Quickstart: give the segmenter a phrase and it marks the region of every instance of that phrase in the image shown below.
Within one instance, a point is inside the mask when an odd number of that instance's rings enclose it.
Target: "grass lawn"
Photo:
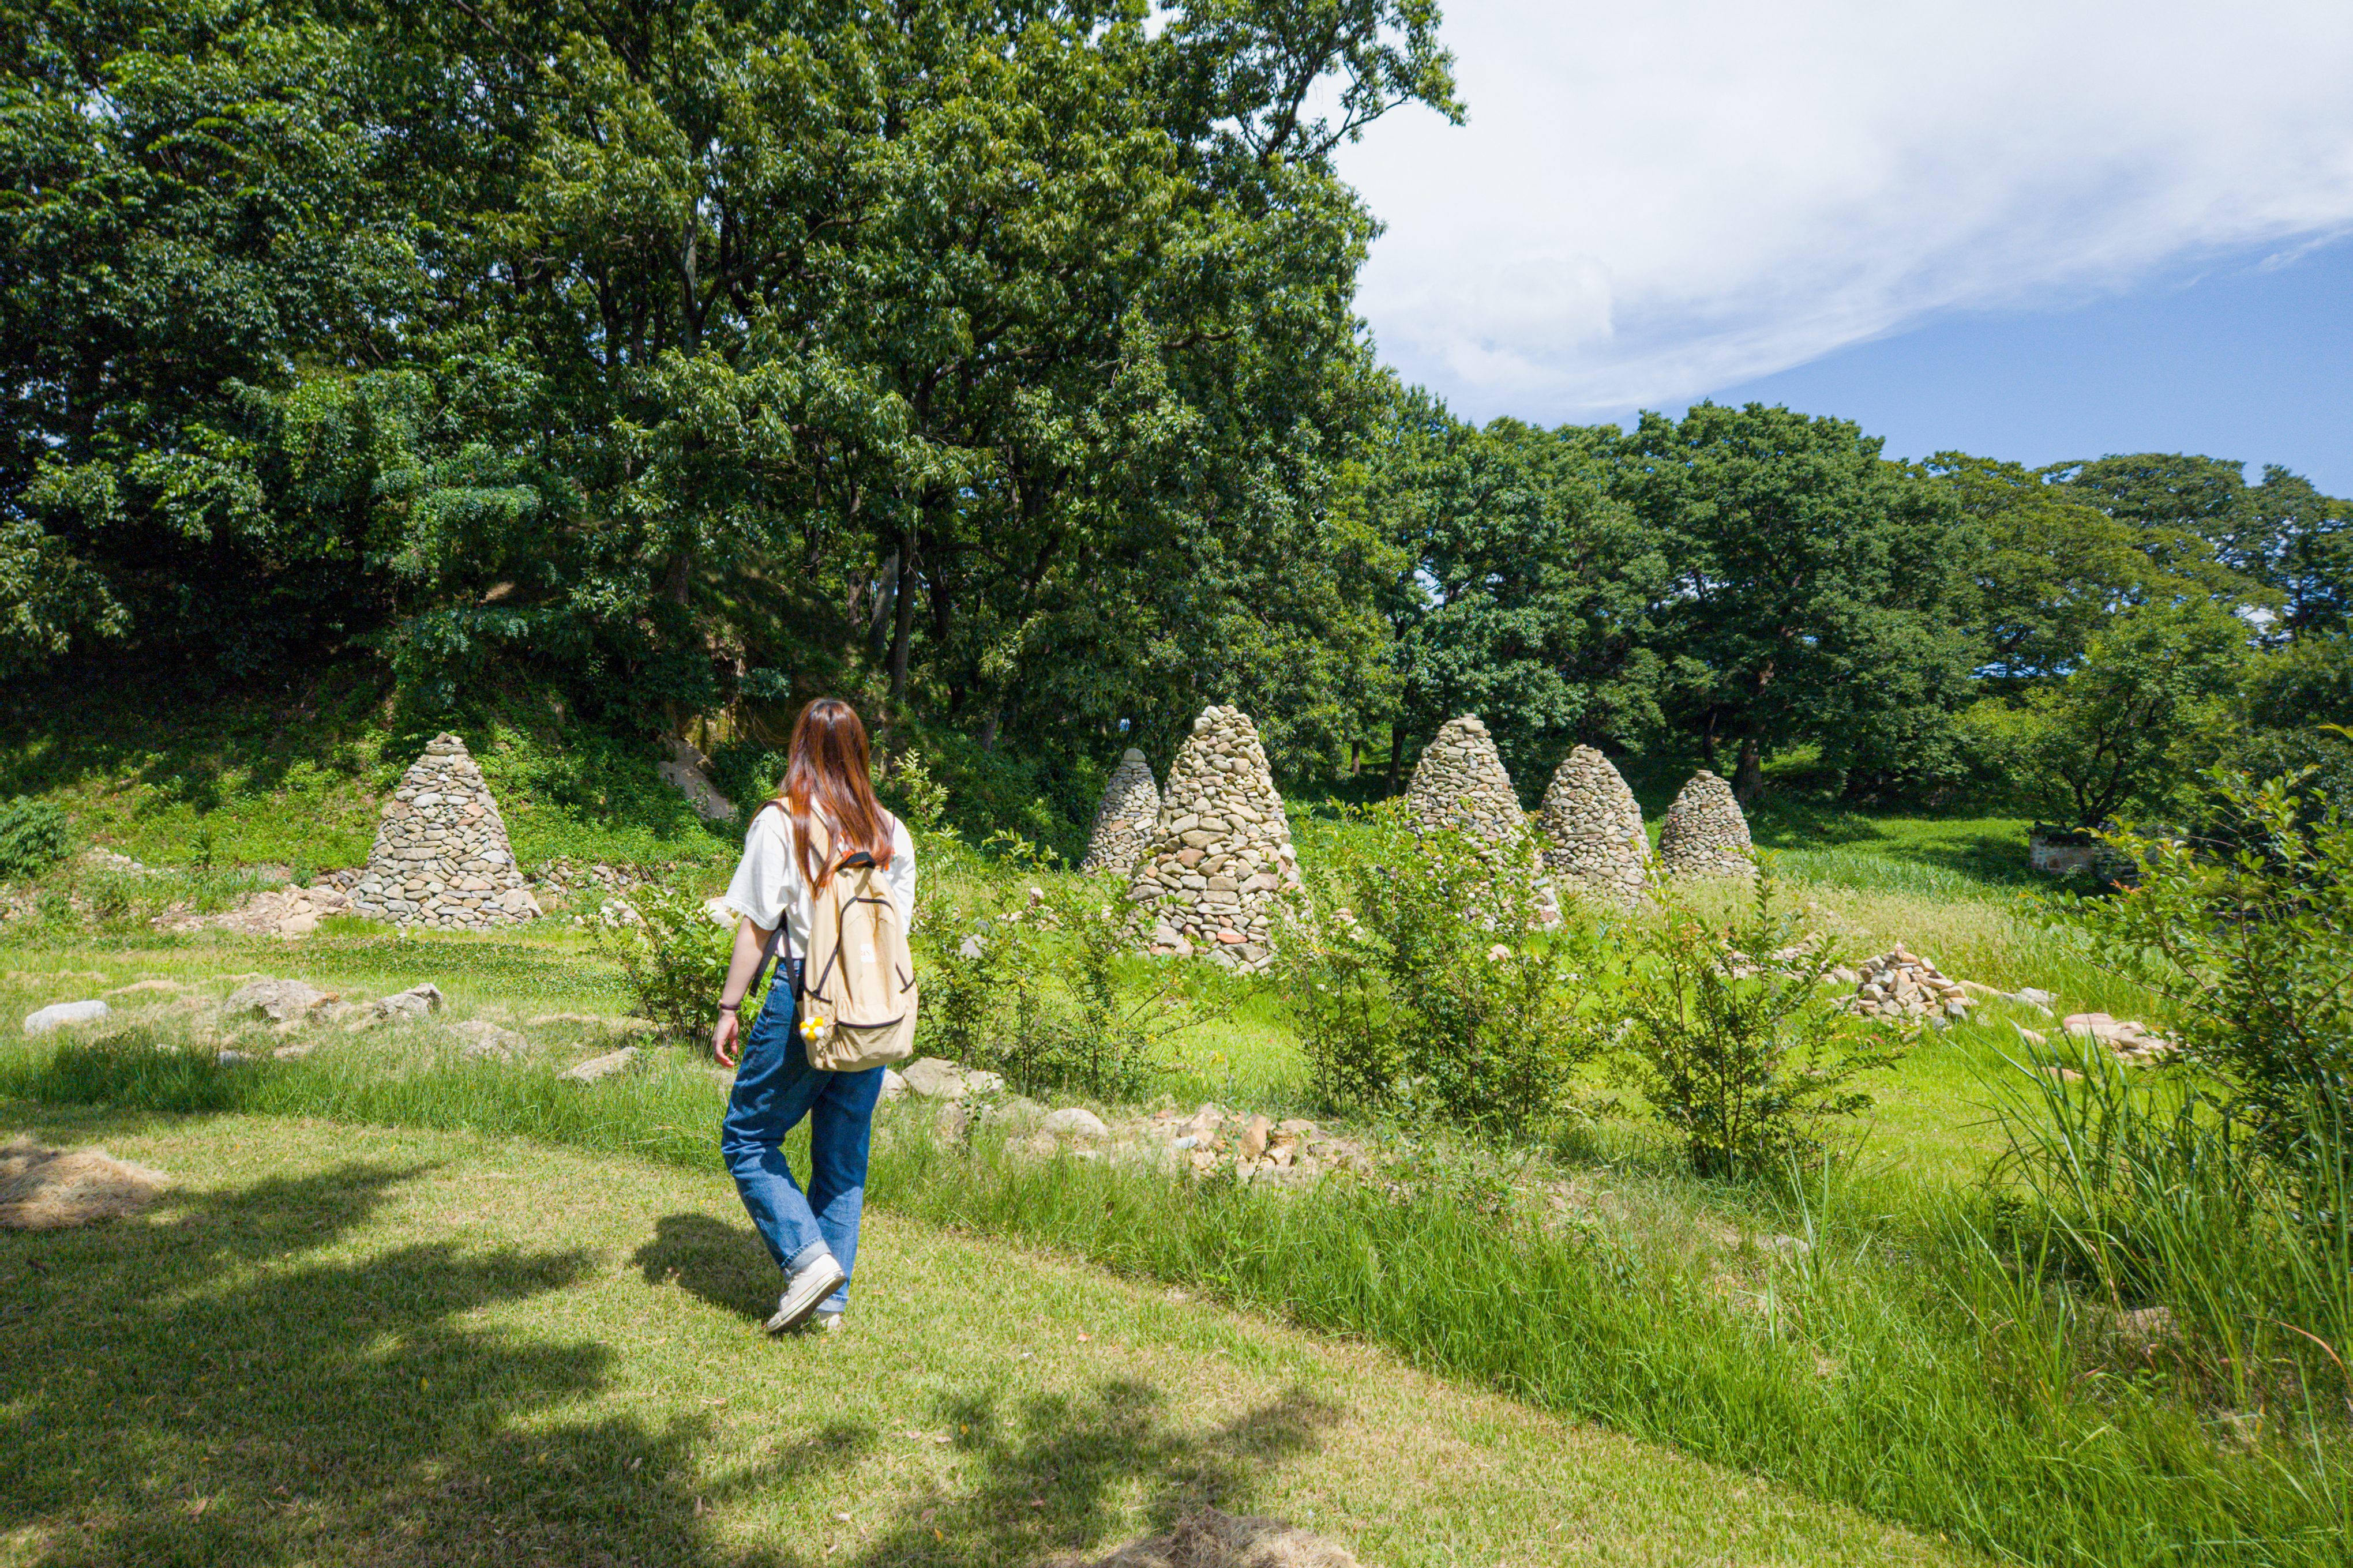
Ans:
[[[77,1232],[1,1235],[0,1563],[322,1563],[1026,1564],[1136,1537],[1193,1503],[1282,1515],[1336,1537],[1373,1564],[1947,1563],[1962,1554],[1766,1482],[1424,1375],[1381,1352],[1315,1338],[1008,1246],[870,1213],[852,1328],[837,1337],[762,1337],[774,1279],[723,1177],[495,1138],[241,1117],[182,1119],[13,1105],[4,1120],[52,1143],[94,1143],[174,1173],[177,1188],[145,1216]]]

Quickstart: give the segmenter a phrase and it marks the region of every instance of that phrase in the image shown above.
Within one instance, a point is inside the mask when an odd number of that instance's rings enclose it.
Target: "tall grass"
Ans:
[[[919,1111],[887,1116],[869,1183],[874,1201],[926,1222],[982,1229],[1391,1347],[1418,1364],[1778,1479],[1922,1530],[1938,1531],[2013,1561],[2114,1565],[2341,1563],[2353,1474],[2341,1423],[2306,1400],[2301,1434],[2239,1446],[2165,1381],[2084,1375],[2079,1311],[1959,1226],[1941,1250],[1926,1227],[1895,1255],[1816,1208],[1810,1226],[1816,1247],[1797,1264],[1729,1274],[1705,1255],[1498,1205],[1492,1186],[1422,1184],[1409,1198],[1368,1184],[1284,1195],[1071,1161],[1021,1163],[928,1136]],[[459,1063],[448,1056],[389,1064],[350,1047],[290,1065],[226,1067],[132,1031],[100,1043],[29,1049],[0,1060],[0,1093],[174,1110],[245,1110],[512,1134],[719,1172],[713,1144],[722,1089],[698,1066],[661,1057],[653,1070],[590,1088],[553,1080],[543,1069]]]

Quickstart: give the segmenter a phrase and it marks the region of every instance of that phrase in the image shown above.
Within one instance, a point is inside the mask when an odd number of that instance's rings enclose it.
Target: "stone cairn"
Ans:
[[[477,930],[532,919],[542,913],[515,864],[504,823],[478,766],[458,736],[447,733],[437,736],[403,776],[392,800],[386,803],[365,872],[351,891],[351,906],[359,914],[405,924]]]
[[[1496,846],[1510,860],[1524,862],[1536,893],[1538,918],[1547,924],[1557,919],[1557,905],[1547,881],[1542,880],[1539,850],[1503,761],[1482,719],[1465,714],[1446,722],[1420,755],[1407,792],[1407,814],[1424,833],[1452,828]]]
[[[1645,900],[1653,879],[1641,808],[1620,773],[1602,752],[1580,744],[1556,769],[1541,805],[1541,824],[1546,844],[1544,858],[1547,868],[1574,889],[1599,900],[1623,905]]]
[[[1229,967],[1250,972],[1271,961],[1270,906],[1278,893],[1300,886],[1301,878],[1285,812],[1254,725],[1237,707],[1213,706],[1202,711],[1171,764],[1166,789],[1147,846],[1134,872],[1128,895],[1150,921],[1147,949],[1156,954],[1205,954]]]
[[[1089,847],[1080,868],[1082,872],[1110,871],[1124,876],[1131,875],[1152,837],[1161,805],[1160,793],[1142,751],[1128,747],[1103,795],[1093,824]]]
[[[1966,1019],[1976,1003],[1961,984],[1943,974],[1929,959],[1914,954],[1900,943],[1889,952],[1863,961],[1858,967],[1855,993],[1849,1008],[1859,1016],[1919,1022]]]
[[[1750,833],[1728,783],[1712,773],[1702,769],[1683,788],[1662,820],[1658,854],[1666,875],[1701,878],[1754,879],[1756,872]]]

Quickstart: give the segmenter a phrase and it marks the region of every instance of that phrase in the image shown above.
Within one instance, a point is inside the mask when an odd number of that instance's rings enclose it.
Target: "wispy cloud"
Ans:
[[[1427,115],[1393,115],[1342,156],[1342,167],[1386,223],[1358,297],[1386,359],[1471,414],[1565,419],[1677,401],[1781,369],[1944,310],[2049,305],[2127,286],[2169,268],[2268,244],[2285,266],[2312,241],[2353,228],[2353,6],[2341,0],[2243,0],[2234,7],[2167,0],[1701,0],[1638,8],[1522,0],[1448,0],[1446,22],[1472,122],[1456,130]]]

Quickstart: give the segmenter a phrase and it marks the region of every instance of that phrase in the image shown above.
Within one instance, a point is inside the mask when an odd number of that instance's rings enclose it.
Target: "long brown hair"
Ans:
[[[861,721],[847,702],[820,697],[807,703],[797,716],[790,739],[786,776],[776,803],[792,821],[795,853],[805,880],[813,891],[823,891],[840,859],[864,849],[880,866],[888,866],[892,855],[892,837],[871,784],[869,741]],[[818,865],[814,858],[809,826],[812,806],[823,814],[831,832],[831,854],[828,864]]]

